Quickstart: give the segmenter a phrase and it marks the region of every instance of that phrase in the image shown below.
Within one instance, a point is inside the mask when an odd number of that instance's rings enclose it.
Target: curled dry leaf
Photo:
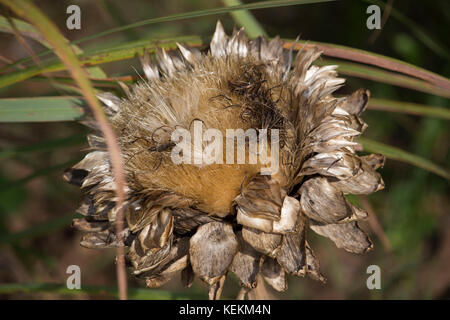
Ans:
[[[336,224],[328,224],[322,225],[311,223],[310,227],[317,233],[328,238],[334,242],[338,248],[342,248],[350,252],[355,253],[362,253],[372,250],[373,245],[370,239],[366,233],[359,228],[357,222],[348,222],[350,223]]]

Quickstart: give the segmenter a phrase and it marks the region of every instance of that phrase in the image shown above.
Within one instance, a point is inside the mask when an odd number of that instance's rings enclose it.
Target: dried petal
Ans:
[[[213,222],[200,226],[194,236],[191,237],[190,244],[190,259],[194,272],[203,280],[212,286],[225,274],[233,259],[238,249],[238,243],[231,226],[229,224],[218,222]]]
[[[199,61],[201,57],[201,52],[196,49],[182,46],[178,42],[177,45],[182,55],[185,59],[187,61],[192,65]]]
[[[98,232],[106,230],[109,226],[109,223],[106,221],[89,221],[84,218],[80,219],[74,219],[72,222],[72,226],[78,230],[86,232]]]
[[[355,175],[360,171],[361,161],[359,157],[347,151],[337,151],[329,153],[320,153],[305,161],[302,167],[301,174],[306,175],[320,174],[322,175],[334,177],[341,179],[347,179]]]
[[[251,228],[243,227],[242,232],[243,239],[248,243],[256,250],[262,253],[271,257],[275,257],[277,252],[281,245],[282,240],[282,236],[278,234],[268,233]]]
[[[173,59],[172,58],[165,50],[161,48],[157,48],[156,51],[156,58],[158,62],[158,64],[161,70],[166,77],[172,75],[176,70]]]
[[[82,247],[89,248],[113,248],[118,246],[117,236],[114,230],[108,229],[103,231],[90,233],[84,235],[80,243]],[[128,228],[123,231],[123,238],[127,237],[129,233]]]
[[[159,213],[162,209],[162,206],[157,205],[153,205],[143,206],[139,201],[131,203],[125,212],[125,217],[128,225],[133,232],[136,232],[144,228],[149,226],[155,219],[155,218]]]
[[[240,231],[236,236],[238,240],[239,246],[239,250],[235,256],[229,270],[235,274],[239,280],[240,284],[248,288],[256,288],[256,278],[259,271],[259,265],[261,254],[252,248],[249,244],[245,242]]]
[[[184,235],[193,231],[199,226],[210,222],[219,221],[216,217],[205,214],[200,211],[190,208],[182,209],[175,209],[171,212],[174,218],[174,232],[180,235]]]
[[[375,171],[368,163],[373,163],[371,158],[367,164],[366,159],[362,158],[362,162],[361,171],[356,175],[350,179],[332,182],[331,183],[334,187],[339,189],[345,194],[368,194],[384,189],[384,182],[380,174]]]
[[[81,187],[84,180],[87,176],[89,173],[88,171],[83,169],[79,169],[69,168],[70,169],[66,169],[63,175],[63,177],[65,181],[78,186]]]
[[[266,175],[258,175],[251,180],[244,188],[243,186],[241,193],[235,200],[238,206],[246,215],[251,217],[268,219],[273,220],[279,220],[281,208],[283,201],[283,199],[286,193],[281,188],[278,182]]]
[[[356,222],[352,222],[340,224],[328,224],[322,225],[311,222],[310,226],[312,230],[313,230],[320,235],[327,237],[333,241],[338,248],[342,248],[349,252],[356,253],[362,253],[367,252],[371,250],[373,246],[371,241],[367,234],[361,230]]]
[[[250,228],[254,228],[268,233],[272,231],[273,225],[273,224],[272,220],[267,219],[263,218],[253,217],[250,216],[244,211],[239,207],[237,209],[237,222],[242,225]]]
[[[300,190],[301,195],[300,204],[303,212],[310,218],[323,223],[334,223],[351,216],[353,212],[352,208],[345,198],[342,192],[329,183],[327,179],[323,177],[310,179],[303,184]]]
[[[238,32],[234,33],[230,40],[229,40],[227,45],[227,49],[226,49],[228,54],[231,55],[233,54],[242,57],[246,57],[248,53],[247,40],[245,36],[245,31],[242,27]]]
[[[297,224],[297,232],[288,234],[283,236],[283,240],[280,249],[277,254],[276,258],[278,262],[283,268],[286,272],[299,276],[304,276],[306,269],[306,260],[305,243],[306,231],[304,217],[300,215]]]
[[[167,242],[172,234],[173,226],[173,218],[170,209],[164,208],[155,218],[152,223],[143,228],[139,233],[137,238],[140,242],[142,248],[146,250],[154,248],[162,248]]]
[[[353,95],[348,96],[345,100],[340,106],[341,108],[345,110],[350,114],[359,115],[365,110],[370,94],[368,90],[360,89],[356,91],[352,94]]]
[[[155,79],[159,79],[159,72],[157,66],[152,62],[151,58],[147,49],[145,49],[143,55],[140,59],[143,69],[147,79],[151,81]]]
[[[105,138],[96,134],[89,134],[87,135],[88,143],[91,147],[96,149],[99,150],[106,150],[107,148],[106,142]]]
[[[150,250],[145,252],[140,246],[139,241],[135,240],[132,244],[127,254],[127,260],[132,264],[134,268],[133,273],[136,275],[153,270],[165,262],[171,250],[172,244],[170,240],[163,248],[159,249]]]
[[[147,286],[154,288],[161,286],[170,280],[178,272],[188,267],[188,262],[189,238],[181,238],[176,241],[172,246],[170,252],[161,264],[157,268],[145,273],[140,275],[145,277]]]
[[[83,169],[89,171],[94,168],[100,166],[104,165],[105,161],[107,161],[108,154],[104,151],[95,151],[88,153],[80,162],[73,166],[74,169]]]
[[[383,167],[385,162],[386,158],[384,155],[380,154],[369,154],[371,155],[363,156],[362,159],[363,161],[375,170],[376,170],[381,167]]]
[[[103,102],[104,106],[105,113],[110,116],[112,116],[116,114],[119,110],[121,102],[120,98],[109,92],[104,92],[97,94],[97,98],[101,101]]]
[[[300,204],[298,200],[290,196],[286,196],[284,200],[279,221],[273,221],[273,233],[279,233],[284,234],[295,231],[297,219],[300,213]]]
[[[222,25],[220,21],[218,21],[216,27],[216,29],[211,41],[210,46],[210,50],[212,55],[218,57],[224,56],[226,53],[226,49],[228,41],[228,37],[225,33]]]
[[[160,274],[173,274],[184,269],[188,266],[189,241],[189,238],[185,237],[186,238],[178,238],[173,244],[165,262],[164,266],[160,266],[157,271]]]

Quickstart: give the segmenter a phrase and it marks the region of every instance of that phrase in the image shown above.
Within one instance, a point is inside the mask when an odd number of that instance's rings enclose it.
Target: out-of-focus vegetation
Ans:
[[[367,255],[357,256],[338,249],[327,239],[311,234],[313,245],[329,282],[324,286],[309,279],[290,278],[288,291],[274,296],[285,299],[427,299],[450,298],[450,226],[448,169],[450,165],[448,118],[449,111],[448,90],[429,88],[422,82],[407,82],[407,78],[372,74],[366,65],[361,71],[347,61],[332,59],[337,63],[343,62],[340,70],[347,79],[347,85],[337,93],[347,94],[361,87],[369,89],[374,102],[362,116],[369,125],[364,136],[368,141],[362,141],[367,151],[379,147],[374,141],[390,146],[391,158],[405,156],[394,153],[400,149],[414,156],[409,163],[389,159],[381,171],[387,188],[365,199],[356,197],[350,199],[374,213],[378,220],[364,225],[375,241],[375,249]],[[42,76],[39,69],[60,64],[52,55],[39,56],[40,52],[46,51],[48,44],[37,36],[26,42],[39,59],[28,59],[31,51],[24,48],[14,33],[0,33],[0,83],[11,84],[0,87],[0,102],[14,108],[18,104],[8,98],[20,99],[20,115],[33,123],[0,123],[0,298],[112,298],[116,296],[115,283],[114,250],[90,250],[79,247],[80,234],[69,227],[81,196],[78,188],[66,184],[61,177],[61,171],[81,158],[87,145],[84,136],[86,128],[75,122],[57,120],[78,118],[82,113],[78,101],[52,99],[50,103],[38,99],[22,100],[30,97],[79,96],[80,92],[64,69],[48,69]],[[119,91],[114,79],[133,82],[140,67],[139,60],[128,50],[152,42],[161,47],[175,39],[200,45],[209,39],[219,18],[229,33],[235,24],[251,24],[250,37],[264,30],[270,38],[277,34],[286,39],[296,38],[357,48],[395,58],[436,73],[448,78],[450,74],[448,27],[450,20],[450,3],[444,0],[415,2],[399,0],[387,2],[393,5],[380,32],[366,29],[366,8],[374,2],[385,8],[383,1],[339,1],[255,10],[252,17],[247,13],[212,15],[146,25],[125,30],[77,44],[76,53],[100,59],[113,47],[117,48],[115,61],[88,68],[94,84],[99,89]],[[67,39],[74,41],[120,26],[147,19],[235,4],[238,1],[174,0],[155,1],[115,0],[75,1],[82,9],[82,29],[70,31],[66,27],[66,9],[73,1],[44,1],[34,1],[55,23]],[[170,299],[206,297],[203,285],[198,279],[190,290],[183,289],[177,279],[164,286],[162,290],[143,289],[143,284],[130,277],[129,286],[137,289],[130,290],[130,298]],[[71,264],[80,265],[82,272],[82,291],[65,290],[66,269]],[[382,290],[367,290],[367,267],[373,264],[380,266],[382,275]],[[223,292],[225,297],[236,297],[239,287],[236,279],[230,277]],[[27,80],[11,82],[11,74],[21,75],[31,70]],[[3,113],[0,109],[0,122],[15,116],[13,112]],[[0,31],[8,30],[9,22],[4,18],[0,23]],[[17,21],[16,26],[20,32],[32,31]],[[75,108],[68,110],[61,107],[73,102]],[[426,165],[437,166],[434,171],[423,170]],[[407,102],[415,105],[403,104],[396,108],[394,102]],[[3,7],[2,15],[14,15]]]

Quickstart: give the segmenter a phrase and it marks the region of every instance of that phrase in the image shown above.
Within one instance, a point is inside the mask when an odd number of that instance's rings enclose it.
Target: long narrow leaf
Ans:
[[[450,181],[450,172],[447,170],[435,164],[428,160],[395,147],[390,146],[385,144],[368,139],[359,137],[358,141],[362,144],[364,151],[376,153],[380,153],[384,155],[390,159],[399,161],[413,165],[428,171],[436,174]]]
[[[79,97],[59,97],[10,98],[4,99],[0,99],[0,122],[29,122],[72,121],[82,119],[85,114],[85,110],[82,106],[86,104],[83,99]],[[417,115],[433,117],[450,120],[450,110],[446,108],[393,100],[370,98],[368,108],[374,110],[379,110]],[[0,152],[0,158],[11,157],[18,153],[43,149],[46,150],[54,147],[80,143],[83,139],[81,135],[77,135],[76,137],[53,140],[43,144],[40,143],[32,146],[14,149],[5,149]]]
[[[137,54],[142,54],[144,49],[147,48],[149,52],[153,52],[156,47],[171,49],[176,48],[176,42],[185,42],[192,46],[198,46],[202,44],[200,37],[180,37],[162,41],[154,40],[155,41],[143,40],[123,45],[122,45],[88,54],[81,55],[79,58],[80,62],[83,66],[91,66],[96,65],[133,58]],[[26,68],[27,69],[11,72],[0,77],[0,88],[16,83],[40,74],[66,70],[66,66],[57,59],[52,59],[52,60],[45,62],[42,67],[35,66]]]
[[[10,98],[0,99],[0,122],[39,122],[62,121],[67,121],[80,120],[83,116],[85,112],[82,106],[86,103],[79,98],[59,96],[60,97],[43,97],[21,98]]]
[[[308,46],[314,45],[324,51],[325,55],[359,62],[361,63],[373,65],[393,71],[403,73],[429,82],[436,85],[445,90],[450,90],[450,81],[446,78],[429,71],[396,59],[358,49],[351,48],[339,45],[316,42],[308,42]],[[108,30],[104,32],[72,42],[75,44],[128,29],[156,23],[172,21],[231,12],[237,10],[247,9],[248,10],[310,3],[325,2],[331,0],[300,0],[298,1],[267,1],[237,6],[222,8],[217,8],[186,13],[157,18],[149,19],[128,25]],[[293,43],[288,41],[284,46],[289,49]],[[296,51],[304,45],[300,43],[296,46]],[[40,54],[38,56],[52,52],[48,51]]]
[[[132,84],[136,82],[136,81],[140,79],[138,75],[130,75],[126,76],[121,76],[112,78],[98,79],[91,78],[92,83],[96,88],[100,87],[101,88],[120,88],[118,81],[122,82],[126,84]],[[69,84],[73,84],[76,82],[69,76],[59,76],[59,75],[52,78],[55,82],[65,84],[63,83]],[[45,82],[49,80],[45,77],[39,76],[34,76],[29,80],[39,82]]]
[[[442,119],[450,120],[450,109],[447,108],[425,105],[408,102],[400,101],[396,101],[384,99],[370,98],[368,104],[368,108],[374,110],[380,110],[384,111],[404,113],[423,116],[427,116],[434,117]]]

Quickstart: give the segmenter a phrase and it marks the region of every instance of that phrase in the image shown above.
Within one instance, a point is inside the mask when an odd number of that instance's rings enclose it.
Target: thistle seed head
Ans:
[[[349,96],[337,98],[332,95],[345,81],[336,75],[336,66],[319,67],[312,64],[321,54],[316,48],[302,48],[294,59],[292,50],[286,50],[278,37],[269,41],[261,37],[249,41],[241,29],[228,38],[219,21],[208,51],[203,53],[196,49],[181,45],[174,51],[157,50],[155,62],[146,52],[142,58],[143,69],[147,78],[128,89],[126,98],[119,98],[107,92],[99,95],[117,136],[124,159],[127,181],[126,200],[122,208],[125,214],[124,244],[128,247],[127,260],[133,274],[144,279],[149,287],[160,287],[181,270],[184,286],[190,286],[195,274],[208,284],[210,298],[219,298],[227,272],[234,272],[243,287],[250,290],[257,286],[257,276],[261,275],[277,291],[287,290],[286,275],[308,276],[319,281],[325,281],[319,270],[319,264],[306,238],[307,227],[333,241],[338,247],[354,253],[363,253],[373,248],[370,239],[358,226],[358,221],[367,217],[367,213],[347,201],[346,194],[368,194],[382,189],[385,185],[376,170],[384,164],[384,156],[375,154],[361,157],[355,153],[356,139],[367,127],[360,117],[366,106],[369,95],[366,90],[359,90]],[[85,124],[94,129],[88,138],[92,151],[79,163],[65,172],[65,179],[79,186],[87,196],[78,211],[86,217],[74,221],[74,227],[87,232],[80,244],[89,248],[118,246],[115,232],[116,212],[115,184],[104,138],[93,120],[86,120]],[[279,153],[276,160],[267,145],[270,161],[279,161],[279,170],[268,175],[260,174],[265,163],[174,163],[171,156],[175,146],[172,135],[180,127],[191,134],[199,123],[204,128],[214,128],[224,135],[230,129],[278,130]],[[205,157],[201,150],[207,145],[203,142],[200,149],[194,146],[192,158]],[[245,152],[246,161],[250,156],[250,151]]]

